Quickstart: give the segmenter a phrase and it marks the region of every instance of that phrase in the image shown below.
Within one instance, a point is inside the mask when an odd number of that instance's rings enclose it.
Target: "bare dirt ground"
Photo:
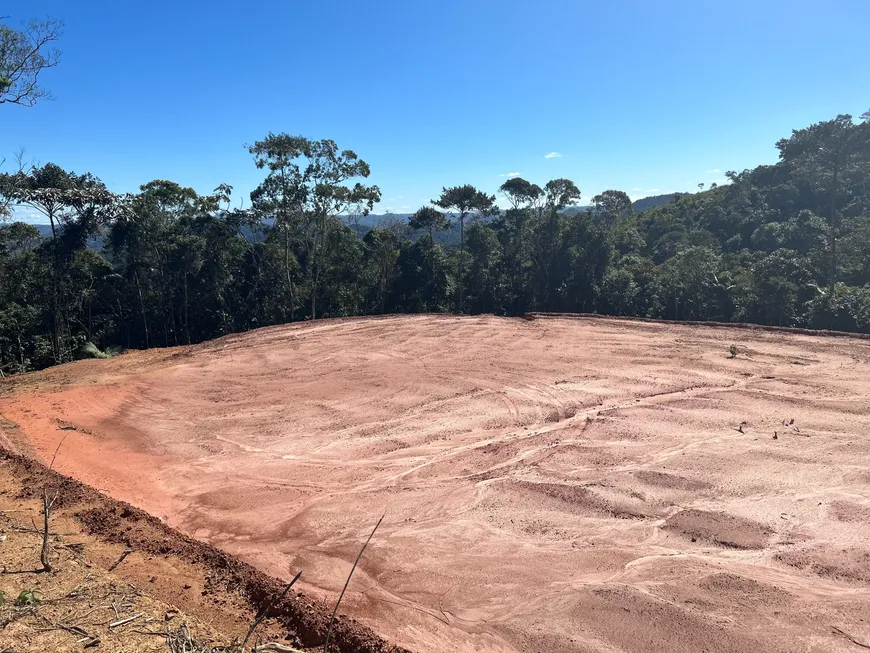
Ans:
[[[64,653],[88,649],[127,653],[164,653],[170,650],[167,639],[187,633],[189,641],[230,644],[230,637],[174,605],[162,601],[123,578],[147,558],[140,551],[123,556],[123,547],[112,547],[82,533],[73,519],[58,507],[58,514],[50,523],[50,561],[53,571],[46,573],[40,563],[42,536],[33,526],[41,522],[42,503],[34,497],[22,498],[21,487],[4,458],[0,471],[0,635],[0,650],[21,653],[50,651]],[[180,583],[176,588],[176,604],[188,593]],[[107,570],[119,559],[124,566],[118,575]],[[242,623],[230,624],[230,632],[245,627]],[[224,615],[218,626],[226,625],[228,615]],[[158,567],[150,560],[152,573]]]
[[[221,550],[188,537],[134,506],[112,499],[29,458],[0,449],[0,653],[42,653],[91,649],[116,652],[225,653],[247,653],[324,651],[325,634],[331,628],[330,653],[409,653],[384,641],[365,626],[341,616],[331,623],[331,608],[286,585]],[[41,553],[44,533],[43,496],[51,499],[48,546],[49,570],[44,567]],[[6,435],[17,435],[8,424],[0,425]]]
[[[61,437],[68,436],[54,467],[272,574],[286,579],[302,568],[305,592],[334,600],[362,542],[383,511],[387,514],[348,590],[342,609],[394,642],[419,651],[784,652],[861,651],[870,636],[870,340],[598,319],[518,319],[411,316],[310,323],[264,329],[187,348],[129,353],[111,360],[80,362],[1,383],[0,414],[20,427],[25,439],[5,438],[20,450],[50,461]]]

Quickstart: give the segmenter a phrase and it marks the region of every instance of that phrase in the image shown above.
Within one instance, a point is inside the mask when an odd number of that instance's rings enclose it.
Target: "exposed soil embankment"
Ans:
[[[75,541],[75,550],[83,555],[82,562],[91,568],[114,558],[117,562],[107,567],[121,580],[127,581],[155,598],[180,607],[188,614],[197,617],[226,638],[224,644],[240,639],[254,618],[283,589],[283,583],[224,552],[182,534],[150,515],[126,503],[114,500],[75,480],[63,476],[30,459],[0,450],[4,493],[12,498],[25,501],[39,499],[45,491],[57,498],[53,505],[53,525],[61,523],[75,531],[63,535]],[[332,611],[328,607],[299,593],[291,592],[285,599],[272,605],[267,616],[269,620],[260,630],[278,641],[288,641],[304,649],[322,647]],[[340,617],[335,622],[330,649],[360,653],[390,652],[399,653],[404,650],[388,643],[351,619]],[[1,584],[5,573],[32,574],[28,587],[46,587],[49,583],[27,564],[21,571],[5,566],[0,578]],[[49,602],[55,598],[42,589],[42,600]],[[29,510],[18,508],[9,513],[24,514]],[[33,566],[39,557],[33,553]],[[62,574],[64,565],[55,574]]]

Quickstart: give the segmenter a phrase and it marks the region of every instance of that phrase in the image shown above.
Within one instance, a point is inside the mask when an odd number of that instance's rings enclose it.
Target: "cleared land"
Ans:
[[[870,634],[870,340],[596,319],[511,319],[416,316],[322,322],[271,328],[182,349],[130,353],[112,360],[82,362],[3,382],[0,413],[19,427],[27,441],[12,443],[49,461],[62,437],[67,436],[54,468],[123,499],[273,575],[288,577],[303,568],[306,593],[332,599],[340,589],[360,545],[383,511],[387,514],[346,595],[342,610],[397,643],[420,651],[858,651]]]

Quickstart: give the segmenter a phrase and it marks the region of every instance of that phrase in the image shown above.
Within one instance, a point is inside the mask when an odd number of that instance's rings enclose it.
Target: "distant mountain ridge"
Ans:
[[[412,213],[389,213],[379,214],[373,213],[366,216],[354,216],[353,221],[358,223],[361,227],[370,227],[377,226],[387,219],[397,220],[405,222],[409,219]],[[649,209],[671,202],[682,193],[669,193],[642,198],[633,202],[632,206],[635,212],[640,212]],[[592,207],[589,205],[567,207],[564,212],[571,215],[585,211]]]
[[[664,194],[646,197],[633,202],[632,206],[635,212],[639,212],[659,206],[671,202],[683,193],[670,193],[668,194]]]
[[[349,224],[354,227],[361,238],[368,229],[381,225],[389,221],[396,221],[407,222],[412,213],[385,213],[383,214],[371,214],[364,216],[353,216],[348,218]],[[643,198],[633,202],[632,206],[635,212],[641,212],[670,202],[680,195],[680,193],[670,193]],[[447,245],[457,245],[459,241],[459,224],[453,224],[450,230],[436,235],[436,242]],[[49,224],[33,224],[43,238],[51,237],[51,229]],[[575,215],[591,208],[589,205],[568,207],[564,212],[569,215]],[[90,249],[102,249],[103,239],[98,236],[90,238],[89,245]]]

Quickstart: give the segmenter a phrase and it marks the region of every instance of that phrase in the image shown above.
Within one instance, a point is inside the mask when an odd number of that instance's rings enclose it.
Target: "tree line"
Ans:
[[[370,167],[351,150],[342,150],[332,141],[271,133],[247,148],[263,177],[246,209],[232,207],[232,186],[222,184],[207,196],[169,180],[151,180],[133,194],[116,195],[91,173],[78,174],[50,163],[0,174],[0,210],[8,217],[0,226],[0,367],[5,374],[40,368],[104,350],[188,344],[252,328],[315,318],[393,313],[445,312],[517,316],[529,311],[587,312],[668,319],[727,321],[870,332],[870,114],[856,121],[846,114],[796,131],[777,143],[779,162],[728,175],[731,183],[674,198],[661,206],[635,213],[627,193],[612,189],[597,195],[581,210],[581,192],[571,180],[555,179],[541,186],[521,178],[508,179],[498,190],[510,208],[499,210],[495,196],[469,185],[446,188],[407,220],[386,217],[370,229],[362,229],[353,217],[368,214],[380,199],[379,187],[365,184]],[[34,226],[7,219],[14,206],[40,212],[51,228],[45,239]],[[438,236],[455,223],[459,226],[459,245],[444,245]]]

